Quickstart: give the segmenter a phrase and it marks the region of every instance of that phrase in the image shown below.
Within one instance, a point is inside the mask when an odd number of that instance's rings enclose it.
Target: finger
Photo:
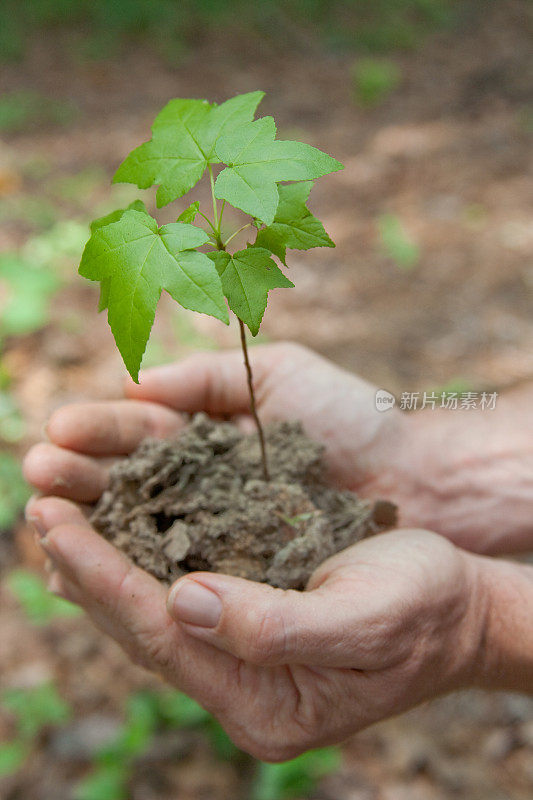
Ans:
[[[154,368],[141,373],[139,386],[131,381],[126,384],[126,394],[131,398],[159,402],[181,411],[193,412],[202,410],[210,414],[236,414],[249,412],[249,398],[241,351],[227,351],[225,352],[206,352],[197,354],[179,363]],[[264,365],[272,359],[274,346],[279,350],[279,345],[252,349],[251,358],[256,389],[260,395],[261,383],[265,373]]]
[[[40,542],[56,567],[69,599],[83,607],[98,627],[116,640],[136,663],[162,674],[215,713],[226,705],[234,672],[234,659],[187,635],[167,614],[165,602],[167,588],[146,572],[136,567],[120,552],[96,533],[76,506],[58,498],[41,498],[31,504],[31,516],[39,519],[41,529],[47,533]]]
[[[135,450],[142,440],[147,437],[166,438],[178,432],[185,425],[182,417],[164,406],[149,402],[117,401],[113,402],[74,404],[65,406],[55,411],[47,425],[46,431],[51,441],[61,447],[93,455],[125,455]]]
[[[134,659],[145,664],[148,652],[153,653],[150,647],[155,647],[155,636],[161,634],[157,649],[164,660],[163,632],[168,630],[169,620],[164,607],[165,588],[148,573],[135,567],[127,558],[93,530],[81,512],[74,505],[55,498],[44,498],[34,503],[31,510],[32,516],[39,518],[41,529],[47,532],[41,540],[42,547],[52,560],[63,581],[72,590],[68,594],[86,609],[99,627],[119,641]],[[155,668],[152,662],[148,666]]]
[[[33,496],[26,505],[25,514],[27,521],[33,524],[36,528],[38,533],[41,537],[45,536],[48,530],[58,525],[71,524],[86,523],[87,519],[82,509],[77,505],[65,499],[53,496],[43,497]]]
[[[69,583],[58,571],[53,571],[48,581],[47,588],[48,592],[60,598],[72,603],[78,604],[79,594],[71,583]]]
[[[312,592],[285,591],[262,584],[218,574],[198,573],[178,580],[171,589],[167,600],[169,614],[196,637],[253,664],[265,665],[298,664],[356,669],[367,669],[376,666],[375,618],[372,612],[375,601],[370,592],[365,598],[364,586],[359,592],[352,586],[348,587],[341,581],[327,581]],[[380,666],[390,666],[384,662],[392,657],[385,651]]]
[[[75,453],[48,443],[40,443],[31,448],[23,461],[23,471],[25,479],[43,493],[56,495],[69,498],[76,501],[88,503],[94,502],[99,498],[106,487],[108,479],[108,470],[106,466],[92,458]]]

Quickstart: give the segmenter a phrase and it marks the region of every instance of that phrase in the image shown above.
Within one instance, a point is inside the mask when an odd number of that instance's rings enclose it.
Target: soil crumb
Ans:
[[[105,491],[92,516],[92,522],[103,535],[141,567],[168,584],[189,571],[208,570],[265,582],[277,587],[303,589],[315,568],[328,557],[365,537],[395,525],[396,506],[383,500],[373,503],[359,499],[353,492],[332,489],[324,481],[323,446],[309,439],[298,422],[277,422],[266,427],[265,432],[272,481],[266,483],[262,478],[259,444],[257,434],[244,434],[233,423],[213,421],[203,414],[197,414],[176,439],[163,441],[150,438],[143,441],[135,453],[112,467],[109,488]]]

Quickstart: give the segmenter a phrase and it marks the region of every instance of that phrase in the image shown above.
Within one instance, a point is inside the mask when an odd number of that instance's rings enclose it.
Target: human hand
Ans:
[[[375,407],[375,388],[301,347],[289,343],[255,347],[251,352],[260,416],[265,420],[300,418],[308,434],[325,445],[331,481],[371,498],[384,497],[399,505],[401,525],[434,529],[468,551],[497,554],[531,549],[531,481],[533,477],[531,389],[499,399],[497,412],[433,411],[404,414],[396,408],[380,414]],[[147,436],[165,437],[176,433],[184,424],[179,412],[205,411],[216,416],[234,416],[251,429],[245,373],[239,351],[197,354],[179,363],[144,371],[140,387],[130,382],[125,390],[131,400],[108,403],[85,403],[66,406],[53,414],[47,428],[50,441],[32,448],[25,460],[25,476],[39,491],[89,503],[96,501],[106,485],[109,459],[128,454]]]
[[[412,707],[423,700],[476,681],[484,666],[488,600],[484,577],[484,560],[464,553],[439,536],[423,531],[403,530],[370,538],[334,556],[318,569],[305,592],[284,591],[248,581],[212,573],[195,573],[178,580],[169,592],[151,576],[136,567],[93,531],[77,507],[61,498],[31,500],[27,513],[43,536],[42,545],[56,567],[51,581],[56,592],[83,606],[97,625],[119,642],[135,662],[157,672],[215,714],[237,746],[266,761],[286,760],[310,748],[334,743],[379,720]]]
[[[236,417],[241,425],[253,430],[245,372],[240,351],[198,353],[176,364],[150,369],[142,373],[140,386],[128,381],[126,393],[130,400],[99,403],[82,403],[65,406],[54,413],[47,425],[48,442],[36,445],[27,455],[24,467],[27,480],[43,493],[59,495],[80,502],[92,503],[98,499],[106,484],[109,459],[128,454],[147,436],[165,437],[176,433],[184,424],[180,412],[204,411],[211,415]],[[357,490],[369,497],[386,496],[401,503],[405,483],[400,466],[410,435],[409,419],[397,410],[382,414],[375,410],[375,388],[304,348],[293,344],[278,344],[253,348],[251,352],[259,413],[264,422],[282,419],[300,419],[309,436],[325,445],[330,478],[337,485]]]

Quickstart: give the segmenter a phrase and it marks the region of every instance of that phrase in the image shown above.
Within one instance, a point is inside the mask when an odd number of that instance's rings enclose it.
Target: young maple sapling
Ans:
[[[208,314],[229,325],[228,306],[238,319],[252,414],[259,434],[264,478],[270,480],[263,430],[257,413],[251,368],[247,349],[245,325],[255,337],[259,331],[270,289],[295,286],[274,262],[273,255],[286,267],[286,250],[335,246],[319,220],[305,207],[314,179],[343,168],[333,157],[305,143],[277,140],[274,118],[268,116],[254,120],[255,111],[264,94],[257,91],[235,97],[219,105],[196,99],[171,99],[154,120],[151,139],[133,150],[118,168],[113,181],[136,184],[141,190],[158,184],[156,199],[158,209],[187,194],[207,172],[212,195],[212,218],[202,211],[198,200],[192,203],[171,223],[159,227],[140,199],[93,222],[79,269],[81,276],[100,282],[100,310],[107,309],[109,325],[128,371],[135,382],[154,320],[157,303],[163,289],[184,308]],[[243,212],[251,218],[224,240],[221,223],[227,204]],[[231,254],[226,247],[245,229],[256,230],[256,241]],[[208,230],[193,224],[199,215],[207,224]],[[215,179],[214,168],[220,169]]]

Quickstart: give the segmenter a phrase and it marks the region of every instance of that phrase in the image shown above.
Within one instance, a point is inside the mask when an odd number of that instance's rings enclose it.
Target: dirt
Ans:
[[[353,492],[336,490],[324,483],[323,446],[306,437],[299,422],[278,422],[266,427],[265,433],[271,480],[264,481],[257,433],[245,434],[231,422],[216,422],[198,413],[178,438],[170,441],[147,438],[134,454],[112,467],[109,488],[105,491],[92,516],[93,523],[111,542],[125,552],[134,562],[166,583],[194,570],[215,571],[267,583],[280,588],[303,589],[313,571],[328,557],[367,536],[393,526],[395,522],[395,506],[385,501],[373,503],[359,499]]]

